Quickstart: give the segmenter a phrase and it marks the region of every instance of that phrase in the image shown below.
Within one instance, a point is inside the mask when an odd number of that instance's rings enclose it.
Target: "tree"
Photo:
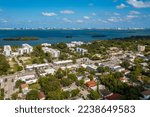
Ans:
[[[75,74],[69,74],[68,76],[68,80],[69,79],[74,82],[77,81],[77,78]]]
[[[26,98],[26,100],[38,100],[38,91],[36,90],[31,90],[31,91],[27,93]]]
[[[69,79],[64,78],[62,79],[61,79],[60,83],[65,87],[71,85],[72,83],[73,82]]]
[[[84,84],[84,80],[82,79],[77,81],[76,80],[76,85],[79,86],[83,86]]]
[[[114,77],[118,79],[119,78],[123,77],[123,73],[121,72],[115,72],[114,75]]]
[[[71,97],[74,97],[78,95],[80,91],[79,89],[75,89],[71,91]]]
[[[26,83],[25,82],[21,80],[17,80],[15,84],[15,88],[19,88],[21,85],[22,84]]]
[[[55,92],[57,91],[50,91],[48,94],[48,100],[63,100],[64,99],[63,95],[64,96],[62,92],[60,91]]]
[[[123,61],[121,64],[122,67],[126,69],[128,69],[130,65],[131,64],[127,61]]]
[[[97,91],[91,90],[90,93],[89,97],[91,98],[89,99],[96,100],[100,98],[100,97],[99,93]]]
[[[55,78],[61,79],[65,76],[65,72],[61,69],[58,69],[55,75],[57,77]]]
[[[0,55],[0,75],[8,74],[6,73],[9,71],[10,67],[9,62],[7,61],[5,56],[1,54]]]

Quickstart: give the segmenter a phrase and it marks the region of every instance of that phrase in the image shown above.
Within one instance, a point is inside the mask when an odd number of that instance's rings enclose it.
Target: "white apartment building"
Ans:
[[[138,51],[141,52],[145,51],[145,46],[138,45]]]
[[[52,45],[48,43],[44,43],[40,45],[46,47],[51,46]]]
[[[84,42],[78,41],[72,41],[71,43],[76,45],[77,46],[82,46],[80,45],[84,44]]]
[[[27,54],[33,52],[33,47],[28,44],[22,44],[22,48],[20,48],[18,49],[19,55]]]
[[[60,54],[60,51],[59,50],[46,47],[44,47],[41,49],[45,52],[43,53],[49,53],[53,56],[51,57],[58,58]]]
[[[6,57],[8,57],[12,55],[12,50],[10,45],[5,45],[4,48],[4,52],[3,52]]]
[[[86,54],[88,51],[88,50],[81,48],[77,47],[76,50],[76,52],[80,53],[82,55]]]

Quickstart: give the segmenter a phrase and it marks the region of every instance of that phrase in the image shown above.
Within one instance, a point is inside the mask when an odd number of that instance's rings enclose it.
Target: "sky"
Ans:
[[[0,0],[0,28],[55,28],[118,28],[116,27],[125,28],[135,28],[137,27],[150,28],[150,0]]]

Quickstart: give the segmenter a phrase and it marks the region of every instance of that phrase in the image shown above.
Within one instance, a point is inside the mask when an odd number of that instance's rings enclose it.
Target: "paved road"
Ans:
[[[5,99],[11,98],[11,95],[15,92],[14,88],[15,84],[14,80],[19,77],[22,76],[36,74],[35,71],[32,71],[30,72],[18,73],[6,76],[4,76],[0,77],[0,80],[4,81],[1,83],[1,88],[4,88],[5,92]]]

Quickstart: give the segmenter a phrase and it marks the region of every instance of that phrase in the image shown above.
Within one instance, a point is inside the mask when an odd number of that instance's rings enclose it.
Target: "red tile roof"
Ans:
[[[21,84],[21,89],[27,88],[28,86],[28,84]]]
[[[86,82],[86,86],[90,88],[96,86],[96,82],[94,80]]]
[[[44,92],[39,92],[38,97],[40,98],[38,99],[43,99],[44,100],[45,99],[45,95]]]

